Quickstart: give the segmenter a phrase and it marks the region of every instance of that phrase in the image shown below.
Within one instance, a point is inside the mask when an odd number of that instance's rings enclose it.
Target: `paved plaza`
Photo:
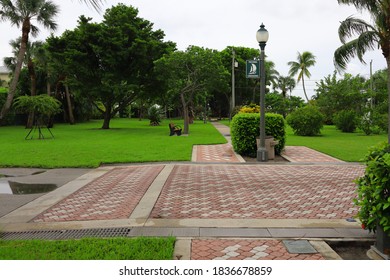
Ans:
[[[173,235],[178,237],[176,258],[184,259],[339,259],[322,240],[328,238],[344,238],[371,239],[372,235],[361,229],[359,223],[354,220],[357,210],[353,203],[356,193],[355,179],[363,175],[365,166],[353,163],[346,163],[304,147],[286,147],[284,155],[289,162],[247,163],[233,151],[226,127],[216,126],[228,140],[228,144],[194,147],[192,163],[163,163],[114,166],[105,166],[92,170],[87,170],[54,191],[34,198],[0,216],[0,227],[6,232],[34,230],[61,230],[87,228],[130,227],[130,236],[166,236]],[[316,249],[316,253],[289,253],[282,241],[287,238],[307,238]],[[0,195],[1,202],[15,195]],[[4,173],[13,170],[0,170]]]

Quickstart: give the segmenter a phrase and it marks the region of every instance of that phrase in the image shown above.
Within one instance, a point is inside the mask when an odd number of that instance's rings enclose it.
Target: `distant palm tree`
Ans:
[[[295,80],[290,76],[279,76],[277,79],[277,89],[278,87],[281,91],[283,97],[286,98],[287,98],[287,92],[289,91],[291,96],[291,93],[294,88],[295,88],[296,84]]]
[[[39,31],[38,27],[32,24],[32,20],[34,20],[38,23],[51,30],[55,30],[57,26],[54,19],[58,12],[58,6],[51,1],[47,0],[0,0],[0,4],[1,8],[0,13],[0,20],[9,20],[13,26],[14,25],[22,29],[22,34],[19,52],[17,56],[15,68],[8,95],[5,103],[0,113],[0,124],[2,123],[11,106],[16,90],[23,62],[24,61],[30,32],[32,36],[36,36]]]
[[[311,74],[308,69],[309,67],[314,66],[316,62],[315,57],[311,52],[306,52],[301,53],[298,52],[297,61],[292,61],[288,62],[289,67],[290,65],[289,75],[292,76],[298,74],[297,82],[299,83],[302,79],[302,83],[305,97],[308,103],[309,101],[306,91],[305,86],[304,76],[310,78]]]
[[[374,24],[370,24],[363,20],[353,17],[349,17],[345,20],[341,22],[339,29],[339,36],[343,45],[336,50],[334,54],[334,62],[336,67],[340,70],[346,69],[347,65],[351,58],[356,57],[363,63],[365,63],[363,57],[368,50],[373,50],[380,48],[386,60],[388,68],[388,85],[389,112],[388,129],[388,142],[390,145],[390,0],[384,0],[380,1],[376,0],[338,0],[339,5],[340,4],[354,5],[358,10],[367,10],[371,16]],[[346,41],[352,39],[348,42]]]

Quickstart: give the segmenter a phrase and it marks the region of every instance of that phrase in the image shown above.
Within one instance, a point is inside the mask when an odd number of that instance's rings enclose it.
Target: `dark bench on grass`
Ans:
[[[182,129],[179,125],[174,125],[174,123],[170,123],[169,125],[170,131],[170,136],[174,136],[172,135],[177,134],[179,136],[181,135]]]

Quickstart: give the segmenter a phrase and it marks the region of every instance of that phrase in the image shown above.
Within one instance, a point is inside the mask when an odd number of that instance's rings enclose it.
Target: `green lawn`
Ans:
[[[327,125],[321,131],[321,135],[312,137],[307,137],[294,135],[293,131],[288,125],[286,128],[287,139],[286,144],[288,146],[305,146],[348,162],[355,162],[362,161],[367,153],[369,148],[387,140],[387,134],[366,136],[363,132],[348,133],[344,133],[338,130],[333,126]],[[229,120],[224,120],[220,122],[228,126],[230,125]]]
[[[190,136],[169,136],[168,120],[162,122],[161,126],[151,127],[148,120],[142,121],[134,119],[113,119],[109,130],[100,129],[103,121],[99,120],[75,125],[58,124],[51,130],[56,139],[36,140],[24,140],[29,131],[20,126],[0,127],[0,167],[42,167],[47,168],[70,167],[96,167],[103,163],[155,162],[164,161],[190,161],[193,145],[202,144],[215,144],[226,143],[226,139],[210,124],[203,124],[203,122],[196,122],[190,126]],[[45,135],[50,136],[46,129],[42,129]],[[175,121],[175,124],[183,125],[182,121]]]
[[[175,242],[175,238],[171,237],[167,238],[150,238],[141,237],[137,238],[121,238],[99,239],[64,240],[60,241],[38,240],[24,240],[10,241],[0,240],[0,260],[172,260]]]
[[[367,153],[369,148],[387,140],[387,134],[366,136],[363,132],[348,133],[344,133],[336,129],[335,126],[325,126],[321,131],[321,136],[308,137],[298,136],[294,135],[292,129],[288,125],[286,129],[287,135],[287,141],[286,145],[291,146],[305,146],[348,162],[355,162],[362,161]]]

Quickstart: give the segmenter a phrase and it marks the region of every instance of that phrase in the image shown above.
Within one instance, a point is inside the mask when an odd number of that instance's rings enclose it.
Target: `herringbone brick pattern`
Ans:
[[[197,153],[196,162],[240,162],[240,161],[234,152],[232,146],[229,144],[223,144],[219,145],[198,145],[197,148]]]
[[[357,211],[352,201],[355,196],[356,187],[353,180],[363,175],[364,167],[357,165],[263,165],[259,166],[237,165],[232,166],[216,165],[180,165],[175,167],[168,179],[156,204],[151,214],[151,218],[180,219],[202,218],[209,219],[222,219],[226,218],[237,219],[259,218],[270,219],[342,219],[354,217]]]
[[[47,210],[34,219],[33,222],[52,222],[94,220],[119,219],[128,218],[147,190],[156,177],[163,168],[161,165],[157,166],[135,166],[131,167],[115,168],[99,178],[90,183]]]
[[[338,163],[343,162],[343,161],[309,148],[308,147],[300,146],[286,146],[283,152],[283,154],[290,162],[305,163]]]

